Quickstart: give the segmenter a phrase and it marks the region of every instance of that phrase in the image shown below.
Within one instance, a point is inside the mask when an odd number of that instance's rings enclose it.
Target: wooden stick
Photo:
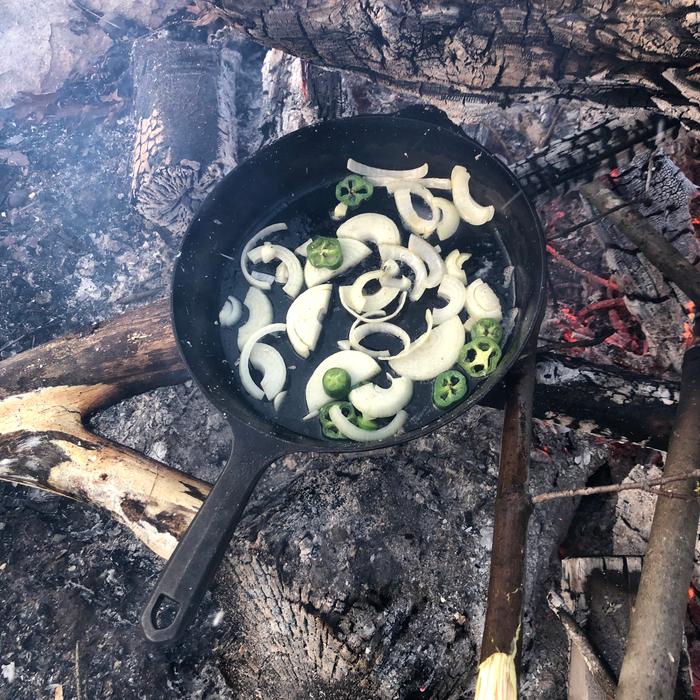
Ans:
[[[700,272],[680,254],[680,252],[643,217],[631,207],[619,208],[626,203],[613,192],[596,182],[581,186],[580,190],[593,206],[601,212],[609,211],[608,220],[613,223],[620,232],[637,246],[641,251],[666,277],[677,285],[691,300],[700,306]]]
[[[525,555],[528,521],[533,506],[527,492],[528,471],[532,433],[532,411],[535,382],[536,332],[529,342],[524,355],[511,372],[508,379],[509,397],[505,408],[494,521],[494,526],[487,608],[481,650],[482,665],[491,655],[500,653],[515,655],[517,669],[521,643],[520,633],[525,569]]]
[[[687,500],[660,498],[657,502],[638,592],[631,620],[626,650],[620,676],[617,700],[663,700],[673,698],[681,649],[684,618],[687,604],[686,593],[692,570],[700,511],[700,504],[694,496],[694,482],[683,478],[669,488]],[[700,423],[700,338],[696,336],[695,343],[685,354],[682,370],[680,402],[663,475],[670,477],[683,475],[691,467],[700,470],[700,441],[697,436]]]
[[[619,492],[627,490],[642,490],[657,495],[667,495],[671,497],[679,495],[672,492],[659,491],[653,488],[669,483],[700,478],[700,468],[682,474],[635,482],[606,485],[602,486],[563,490],[544,493],[537,495],[532,498],[533,505],[561,498],[567,498]]]

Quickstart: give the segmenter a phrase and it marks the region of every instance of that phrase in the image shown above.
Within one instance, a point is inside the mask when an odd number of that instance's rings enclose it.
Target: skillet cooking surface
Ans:
[[[470,387],[470,396],[447,413],[431,407],[431,382],[416,383],[405,432],[397,438],[403,441],[431,431],[478,402],[500,380],[518,356],[539,309],[544,272],[544,245],[540,224],[510,172],[475,142],[448,129],[411,119],[375,116],[329,122],[295,132],[259,152],[227,176],[208,198],[188,231],[175,272],[173,288],[173,318],[183,355],[207,396],[226,414],[291,443],[304,443],[314,449],[341,451],[375,448],[381,443],[331,442],[321,438],[317,420],[300,421],[307,411],[303,393],[309,375],[322,359],[338,349],[335,341],[346,336],[353,318],[339,305],[337,288],[352,281],[361,271],[378,267],[379,257],[372,243],[373,255],[360,266],[333,280],[333,298],[318,348],[306,361],[296,355],[283,335],[264,339],[282,352],[288,366],[288,393],[278,418],[270,402],[251,399],[241,387],[235,362],[239,355],[235,341],[237,329],[220,329],[214,322],[228,293],[242,300],[248,287],[239,270],[240,251],[249,238],[266,225],[280,221],[289,224],[290,231],[272,235],[269,239],[292,249],[311,236],[333,235],[338,225],[329,215],[335,203],[334,186],[347,174],[346,163],[348,157],[379,167],[394,169],[412,168],[428,161],[430,177],[449,177],[453,165],[464,164],[472,175],[471,188],[476,200],[496,206],[494,221],[477,228],[462,223],[456,236],[441,244],[443,256],[454,248],[474,253],[464,268],[470,281],[478,276],[488,281],[500,297],[506,317],[511,307],[518,309],[514,326],[505,343],[503,357],[495,373]],[[405,246],[409,235],[401,226],[392,197],[378,186],[372,197],[347,215],[371,211],[389,215],[399,226]],[[414,338],[422,332],[424,316],[413,309],[400,315],[398,322]],[[274,284],[270,295],[274,310],[274,322],[283,322],[291,300]],[[423,305],[411,305],[421,309],[432,306],[433,290],[426,293]],[[509,284],[504,287],[504,272],[511,264],[514,270]]]

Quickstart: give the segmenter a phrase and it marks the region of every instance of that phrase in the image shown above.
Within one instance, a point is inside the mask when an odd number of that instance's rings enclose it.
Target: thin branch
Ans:
[[[542,493],[532,498],[533,505],[561,498],[567,498],[619,492],[627,490],[639,490],[658,495],[678,498],[681,494],[653,488],[670,483],[700,478],[700,469],[696,469],[683,474],[636,482],[615,484]]]
[[[587,279],[594,284],[614,290],[618,289],[617,285],[614,281],[603,278],[580,267],[571,261],[549,244],[546,247],[548,253],[559,263],[579,275]]]

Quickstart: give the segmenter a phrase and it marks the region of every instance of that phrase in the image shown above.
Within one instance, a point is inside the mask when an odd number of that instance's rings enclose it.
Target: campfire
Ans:
[[[6,627],[0,634],[0,688],[9,697],[105,697],[122,687],[124,696],[173,697],[486,698],[700,697],[700,568],[695,552],[698,522],[700,353],[697,305],[700,301],[700,216],[697,91],[693,13],[666,17],[664,51],[616,34],[634,8],[609,8],[605,19],[576,8],[567,19],[541,9],[530,20],[500,9],[491,42],[485,17],[411,10],[400,32],[389,9],[334,8],[330,14],[290,7],[253,10],[225,1],[140,10],[117,17],[82,4],[46,22],[79,22],[86,37],[83,60],[31,76],[14,67],[19,86],[0,84],[0,220],[3,308],[0,314],[0,559]],[[138,621],[159,574],[201,509],[237,441],[225,418],[208,405],[179,352],[171,321],[170,276],[189,226],[209,193],[231,170],[282,136],[309,125],[361,114],[385,114],[458,129],[508,165],[542,221],[547,264],[545,315],[514,366],[477,407],[412,442],[362,454],[278,453],[243,511],[203,607],[180,644],[164,650],[145,641]],[[408,61],[420,25],[440,49],[439,58],[423,47]],[[476,70],[476,54],[506,50],[493,76],[491,63]],[[535,18],[550,26],[552,46],[531,32]],[[604,49],[582,35],[590,22]],[[467,42],[471,32],[486,44],[479,50]]]

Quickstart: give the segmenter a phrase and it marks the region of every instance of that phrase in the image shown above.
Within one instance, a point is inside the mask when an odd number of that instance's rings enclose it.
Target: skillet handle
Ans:
[[[257,433],[247,426],[241,424],[237,429],[232,453],[222,473],[163,569],[141,617],[142,628],[148,640],[158,643],[172,642],[179,638],[191,622],[212,579],[257,482],[270,463],[285,452],[283,445],[274,436]]]

